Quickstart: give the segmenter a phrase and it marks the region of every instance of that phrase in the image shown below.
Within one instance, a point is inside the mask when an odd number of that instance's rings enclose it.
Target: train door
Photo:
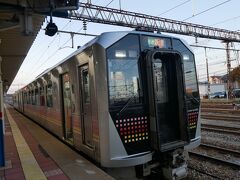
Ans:
[[[71,142],[69,143],[73,143],[73,134],[72,117],[71,100],[71,93],[70,84],[69,75],[70,74],[66,73],[61,76],[62,97],[62,101],[63,109],[62,107],[63,124],[63,128],[64,136],[65,140]]]
[[[82,127],[83,143],[88,146],[91,147],[93,146],[93,138],[92,119],[91,105],[90,86],[89,71],[88,64],[86,64],[84,65],[79,67],[79,79],[80,91],[81,97],[80,95],[81,107],[81,111]]]
[[[152,116],[155,117],[155,123],[154,134],[155,142],[154,146],[157,150],[164,151],[173,149],[179,146],[183,146],[185,144],[189,141],[188,136],[187,130],[186,115],[186,111],[184,103],[184,93],[183,74],[182,63],[180,55],[176,53],[170,52],[153,51],[149,53],[147,60],[148,66],[148,79],[149,77],[148,86],[148,90],[152,97],[150,100],[150,107],[152,110]]]

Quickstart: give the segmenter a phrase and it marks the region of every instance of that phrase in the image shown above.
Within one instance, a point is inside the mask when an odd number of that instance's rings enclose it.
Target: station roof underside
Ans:
[[[10,86],[28,52],[38,33],[44,20],[45,16],[35,14],[31,14],[25,17],[24,12],[18,9],[22,9],[22,5],[19,5],[19,1],[13,0],[3,1],[5,0],[0,0],[0,56],[2,60],[1,67],[2,73],[3,89],[5,93],[8,87]],[[29,17],[29,21],[25,21]],[[26,19],[24,21],[20,18]],[[30,23],[28,25],[25,23]]]

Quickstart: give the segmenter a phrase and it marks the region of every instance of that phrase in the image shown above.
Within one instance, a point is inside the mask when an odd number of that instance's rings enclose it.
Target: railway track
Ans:
[[[218,113],[220,114],[212,113],[203,113],[201,114],[201,118],[202,118],[210,120],[221,120],[235,122],[239,122],[240,124],[240,115],[238,116],[227,116],[224,114],[222,114]]]
[[[213,145],[202,143],[201,143],[199,147],[210,149],[216,150],[226,154],[231,154],[235,156],[240,157],[240,151],[238,151],[234,150],[221,147]]]
[[[198,159],[205,160],[203,161],[211,162],[215,164],[220,164],[226,167],[226,166],[237,170],[240,169],[240,165],[239,161],[236,160],[236,161],[225,160],[218,157],[213,157],[215,156],[206,154],[204,150],[202,153],[196,152],[189,152],[190,157],[194,157]],[[223,154],[228,154],[235,157],[236,158],[240,158],[240,151],[237,151],[221,147],[202,143],[199,147],[203,149],[211,151],[211,155],[213,149],[215,152],[225,155]],[[224,177],[220,175],[220,177],[218,173],[210,173],[205,169],[204,171],[201,167],[195,167],[195,165],[193,166],[190,165],[189,168],[190,169],[195,171],[205,176],[210,177],[214,179],[226,179],[226,177]]]
[[[240,110],[233,109],[229,109],[215,108],[210,107],[208,108],[204,107],[206,108],[201,107],[201,112],[205,113],[204,112],[218,113],[222,113],[230,115],[238,115],[236,116],[240,115]]]
[[[220,164],[224,166],[226,166],[226,165],[232,168],[240,169],[240,164],[235,162],[230,161],[221,159],[219,158],[213,157],[208,155],[195,152],[189,152],[190,157],[194,157],[200,159],[202,159],[209,162],[213,162],[215,164]]]
[[[232,127],[222,126],[214,125],[206,124],[202,124],[201,126],[201,130],[210,131],[221,133],[230,134],[239,136],[240,134],[240,129],[238,128]]]
[[[206,172],[193,166],[188,166],[188,168],[197,172],[206,176],[211,177],[215,179],[224,180],[224,178],[219,177],[212,174]]]

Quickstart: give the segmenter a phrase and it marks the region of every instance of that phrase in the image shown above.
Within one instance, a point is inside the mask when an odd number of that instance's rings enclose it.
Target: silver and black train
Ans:
[[[151,174],[152,170],[158,170],[168,179],[179,179],[185,177],[187,173],[187,151],[200,144],[200,102],[194,55],[186,43],[177,38],[154,33],[135,31],[130,32],[109,32],[101,34],[52,68],[41,74],[33,82],[16,92],[14,99],[14,106],[19,110],[50,131],[90,157],[113,176],[120,176],[124,175],[142,177]]]

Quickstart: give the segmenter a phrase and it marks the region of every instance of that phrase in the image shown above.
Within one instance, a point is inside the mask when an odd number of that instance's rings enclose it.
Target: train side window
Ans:
[[[39,105],[39,95],[38,88],[36,88],[35,91],[35,104],[38,105]]]
[[[31,100],[31,91],[29,89],[29,95],[28,93],[29,97],[28,96],[29,100],[28,102],[30,105],[32,101]]]
[[[86,69],[82,71],[83,85],[84,98],[84,102],[86,103],[90,103],[90,96],[89,81],[89,76],[88,69]]]
[[[32,90],[31,93],[31,99],[32,105],[35,105],[35,99],[34,94],[34,90]]]
[[[40,87],[40,104],[41,106],[45,106],[45,102],[44,91],[44,87]]]
[[[49,83],[48,83],[46,92],[47,102],[47,106],[49,107],[53,107],[53,99],[52,95],[53,93],[53,87],[51,82]]]
[[[28,91],[27,94],[27,104],[30,104],[30,91]]]
[[[28,102],[28,96],[27,92],[24,92],[24,104],[27,104]]]

